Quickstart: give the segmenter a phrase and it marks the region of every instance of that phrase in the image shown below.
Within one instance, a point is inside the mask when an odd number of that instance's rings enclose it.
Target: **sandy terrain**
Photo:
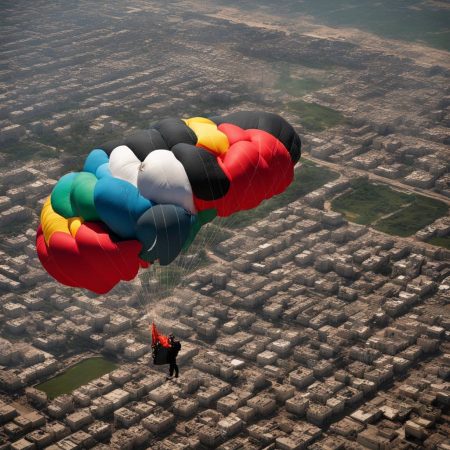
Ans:
[[[222,8],[218,11],[213,13],[207,13],[208,16],[228,20],[231,22],[245,24],[251,27],[256,27],[285,32],[286,34],[297,33],[324,39],[343,40],[357,44],[366,49],[380,51],[384,53],[413,59],[419,65],[427,66],[440,65],[450,69],[450,59],[446,51],[435,49],[419,43],[399,41],[400,40],[385,39],[370,33],[353,28],[336,28],[315,24],[313,18],[308,16],[291,18],[281,23],[281,18],[260,12],[255,12],[249,17],[242,14],[242,12],[234,8]]]

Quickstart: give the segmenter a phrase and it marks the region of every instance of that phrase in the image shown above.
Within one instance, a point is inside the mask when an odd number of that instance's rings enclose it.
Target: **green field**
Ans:
[[[62,394],[67,394],[90,381],[114,370],[117,366],[117,364],[111,361],[101,357],[97,357],[84,360],[70,368],[62,374],[36,386],[36,388],[46,393],[50,400]]]
[[[319,89],[325,85],[325,83],[317,78],[305,77],[298,78],[292,76],[288,67],[282,70],[278,79],[275,85],[275,88],[281,90],[281,91],[290,95],[300,97],[304,95],[309,92],[312,92]]]
[[[294,78],[284,79],[281,76],[276,86],[276,87],[282,91],[291,95],[297,96],[301,96],[307,93],[312,92],[319,89],[323,87],[323,83],[316,79],[307,77],[301,78]]]
[[[314,103],[309,103],[302,100],[296,100],[286,104],[288,108],[299,117],[301,125],[307,130],[315,132],[319,132],[332,127],[345,123],[345,117],[339,112],[330,108]]]
[[[296,171],[294,180],[288,188],[281,194],[263,202],[255,209],[237,213],[228,218],[218,220],[214,222],[222,226],[233,228],[241,228],[246,226],[267,216],[272,211],[282,207],[319,188],[328,182],[338,178],[339,174],[326,168],[319,166],[308,160],[302,159],[302,166],[300,170]]]
[[[434,237],[427,241],[429,243],[433,245],[442,247],[450,250],[450,236],[447,236],[443,237]]]
[[[333,210],[343,213],[347,219],[359,224],[367,225],[379,219],[383,216],[397,211],[401,206],[412,202],[412,196],[392,190],[388,185],[380,184],[373,184],[365,180],[355,180],[352,184],[352,191],[336,198],[331,203]]]
[[[420,196],[413,196],[413,200],[411,204],[405,208],[391,216],[379,222],[375,228],[386,233],[401,236],[409,236],[443,216],[447,213],[448,209],[447,205],[440,201],[426,197]]]
[[[347,219],[353,222],[365,225],[371,225],[378,230],[392,235],[403,236],[410,236],[425,226],[447,213],[448,207],[443,202],[423,196],[399,192],[384,184],[374,184],[364,180],[355,180],[352,184],[352,191],[334,199],[331,204],[333,210],[343,213]]]

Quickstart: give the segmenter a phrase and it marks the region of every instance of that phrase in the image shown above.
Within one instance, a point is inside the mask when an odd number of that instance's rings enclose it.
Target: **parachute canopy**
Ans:
[[[107,292],[120,281],[133,279],[140,269],[158,261],[160,265],[169,265],[182,250],[188,247],[201,227],[216,216],[225,217],[238,211],[254,208],[264,200],[284,191],[293,179],[293,167],[300,157],[301,141],[293,127],[278,115],[265,112],[236,112],[223,117],[178,119],[170,118],[161,121],[148,130],[137,131],[125,138],[108,142],[91,151],[84,162],[83,171],[65,174],[56,184],[41,213],[41,222],[37,232],[37,252],[43,266],[54,278],[65,285],[85,288],[100,294]]]

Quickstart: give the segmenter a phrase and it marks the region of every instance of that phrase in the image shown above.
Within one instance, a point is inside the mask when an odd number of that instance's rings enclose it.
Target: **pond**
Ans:
[[[100,357],[96,357],[86,359],[76,364],[63,373],[36,386],[36,388],[46,393],[49,399],[52,399],[62,394],[67,394],[81,386],[88,383],[92,380],[112,371],[117,368],[117,364],[110,360]]]

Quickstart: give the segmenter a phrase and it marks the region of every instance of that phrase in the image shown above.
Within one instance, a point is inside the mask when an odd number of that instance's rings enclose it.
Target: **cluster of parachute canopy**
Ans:
[[[43,207],[36,240],[38,256],[45,269],[58,281],[68,286],[85,288],[97,293],[106,293],[120,281],[133,279],[140,269],[158,261],[160,265],[169,265],[181,251],[189,247],[201,227],[217,216],[226,217],[238,211],[254,208],[264,200],[284,191],[293,179],[294,165],[299,160],[301,144],[299,137],[291,125],[278,115],[265,112],[236,112],[223,117],[178,119],[170,118],[161,121],[149,129],[137,131],[125,138],[108,142],[91,151],[85,161],[82,171],[69,173],[60,178]]]

